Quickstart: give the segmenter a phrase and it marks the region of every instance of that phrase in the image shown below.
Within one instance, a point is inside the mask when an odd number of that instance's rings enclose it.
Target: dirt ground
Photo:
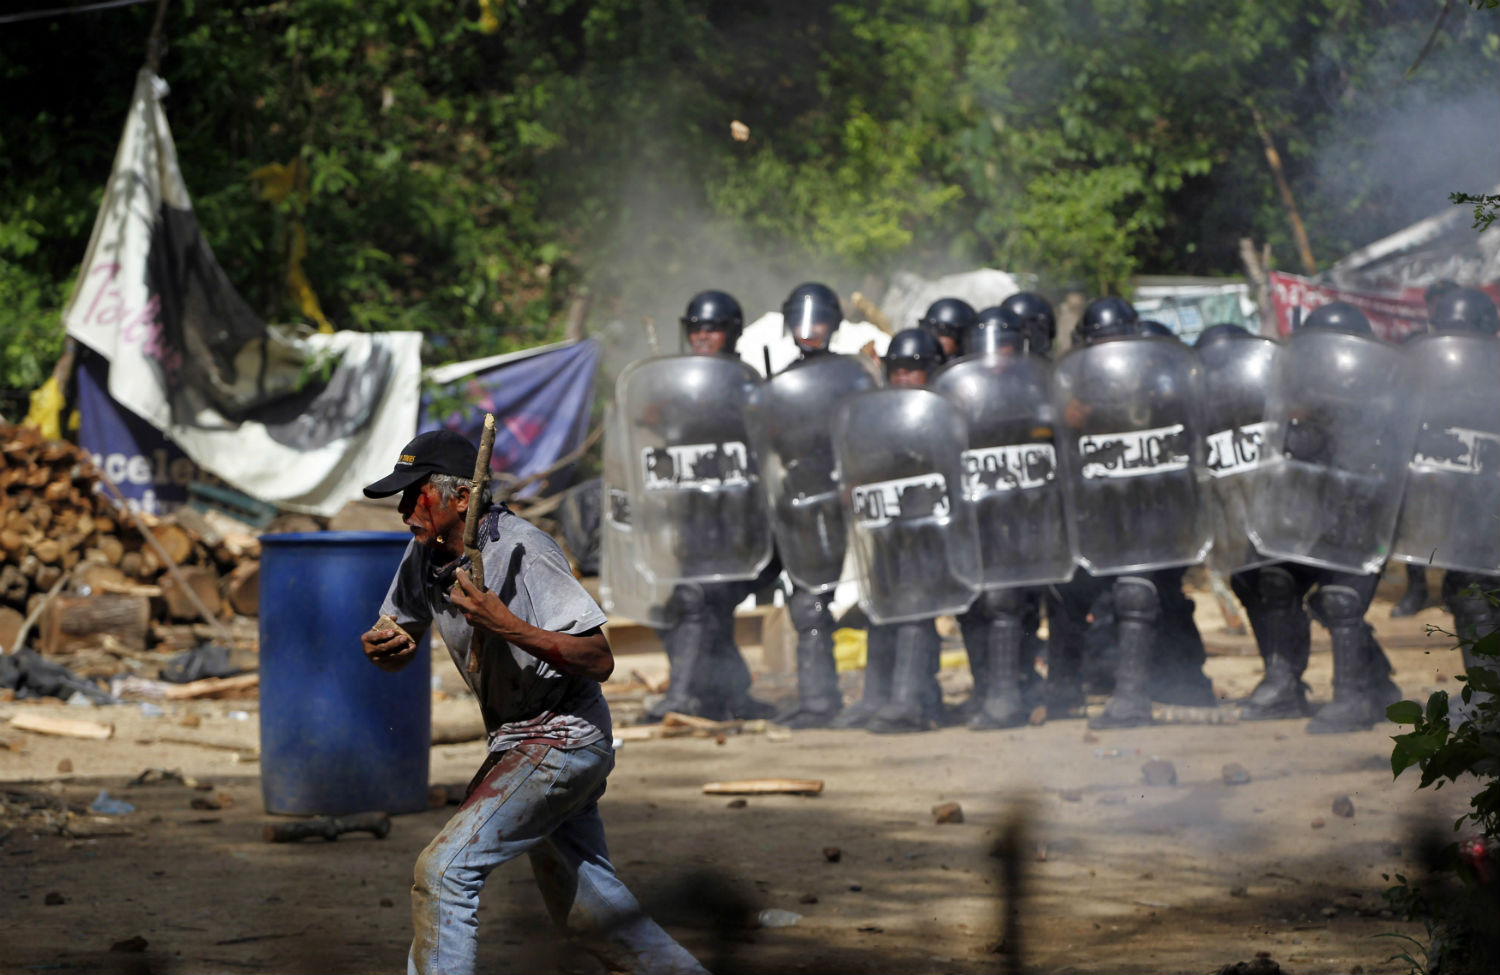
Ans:
[[[1303,721],[1156,727],[1091,734],[1076,720],[983,734],[957,727],[910,737],[821,730],[630,742],[622,746],[603,806],[614,860],[624,879],[659,920],[714,970],[726,972],[973,972],[1001,970],[1206,972],[1265,952],[1291,972],[1406,971],[1390,933],[1420,933],[1383,910],[1384,874],[1414,871],[1420,831],[1446,831],[1467,800],[1461,789],[1418,793],[1412,773],[1393,782],[1388,762],[1393,725],[1343,736],[1308,736]],[[113,740],[87,741],[28,734],[0,725],[0,788],[6,801],[0,834],[0,971],[378,972],[403,970],[410,933],[408,892],[413,861],[452,810],[398,816],[389,837],[265,844],[257,763],[244,760],[259,740],[254,701],[167,704],[165,716],[147,717],[136,704],[84,710],[15,703],[0,705],[0,720],[31,708],[115,723]],[[552,935],[526,864],[512,863],[492,875],[481,912],[483,971],[600,971],[589,955]],[[1393,622],[1387,591],[1369,613],[1409,698],[1455,684],[1458,654],[1425,627],[1450,622],[1438,608]],[[1198,596],[1199,621],[1212,655],[1207,668],[1222,698],[1242,697],[1260,676],[1251,641],[1229,635],[1210,599]],[[766,776],[818,778],[827,784],[819,797],[772,796],[739,803],[700,794],[705,781]],[[483,757],[481,742],[433,748],[431,782],[464,784]],[[1316,700],[1328,699],[1331,662],[1325,633],[1317,628],[1309,678]],[[1013,824],[1018,830],[1019,898],[1006,897],[1005,860],[990,855]],[[443,662],[438,717],[467,714],[457,675]],[[87,806],[102,789],[135,805],[134,813],[107,817],[58,809]],[[1140,767],[1154,757],[1174,764],[1176,785],[1146,786]],[[744,921],[767,907],[801,914],[795,926],[754,928]],[[147,769],[175,769],[186,781],[128,784]],[[663,659],[626,657],[617,671],[663,672]],[[937,826],[932,806],[959,802],[964,821]],[[617,723],[625,724],[641,705],[629,694],[612,700]],[[1226,785],[1221,769],[1235,761],[1250,773],[1248,784]],[[945,670],[945,688],[961,697],[968,675]],[[786,695],[786,681],[767,678],[760,693]],[[1340,795],[1353,801],[1351,818],[1332,811]]]

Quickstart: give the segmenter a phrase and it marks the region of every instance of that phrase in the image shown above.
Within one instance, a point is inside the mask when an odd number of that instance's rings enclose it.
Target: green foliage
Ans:
[[[1469,194],[1458,190],[1450,194],[1450,201],[1456,205],[1473,205],[1474,229],[1482,232],[1490,227],[1500,214],[1500,194]],[[1500,0],[1495,1],[1500,5]]]
[[[1401,701],[1387,708],[1387,718],[1398,724],[1412,726],[1412,731],[1395,736],[1391,764],[1396,777],[1415,765],[1421,772],[1420,788],[1440,788],[1445,783],[1472,775],[1480,783],[1470,800],[1470,810],[1455,822],[1454,830],[1471,821],[1485,837],[1500,837],[1500,675],[1490,664],[1500,657],[1500,631],[1495,631],[1468,643],[1472,653],[1488,665],[1467,667],[1467,673],[1458,678],[1463,684],[1459,697],[1464,707],[1455,725],[1448,693],[1441,690],[1430,695],[1425,707],[1414,701]],[[1489,593],[1491,602],[1500,602],[1500,593]]]
[[[1326,257],[1400,227],[1407,194],[1392,192],[1385,157],[1369,141],[1388,111],[1412,109],[1415,86],[1396,83],[1424,36],[1435,38],[1420,75],[1423,98],[1460,98],[1500,60],[1493,16],[1457,7],[1434,34],[1428,7],[1387,0],[1279,0],[1237,5],[1188,0],[840,0],[836,3],[580,0],[495,4],[498,30],[481,30],[476,5],[440,0],[302,0],[241,5],[185,0],[168,8],[163,76],[173,86],[166,107],[200,223],[234,284],[268,321],[303,318],[287,287],[288,268],[305,234],[301,270],[336,328],[422,330],[435,360],[490,354],[557,338],[566,307],[586,282],[598,317],[637,325],[710,281],[748,288],[746,307],[768,306],[805,274],[831,275],[840,286],[897,269],[987,265],[1037,272],[1050,284],[1120,291],[1133,273],[1236,273],[1236,241],[1244,234],[1293,252],[1252,118],[1252,105],[1278,146],[1318,254]],[[58,348],[52,329],[86,243],[155,10],[150,5],[15,25],[1,32],[0,197],[13,205],[0,226],[3,295],[1,384],[28,385]],[[282,199],[265,199],[249,174],[297,162],[306,176]],[[1350,145],[1348,164],[1318,161],[1329,139]],[[745,142],[730,137],[732,120],[749,127]]]

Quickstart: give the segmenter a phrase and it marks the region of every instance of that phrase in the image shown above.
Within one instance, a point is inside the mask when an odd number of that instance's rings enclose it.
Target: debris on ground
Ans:
[[[931,811],[936,824],[957,824],[965,822],[961,805],[956,802],[945,802],[932,807]]]
[[[1247,784],[1251,781],[1251,776],[1248,770],[1241,764],[1237,762],[1231,762],[1222,767],[1221,774],[1224,784],[1233,786]]]
[[[1332,802],[1332,811],[1334,815],[1344,818],[1352,818],[1355,814],[1354,806],[1349,796],[1345,795],[1340,795]]]
[[[1141,770],[1146,784],[1152,786],[1175,786],[1177,782],[1177,777],[1174,765],[1169,761],[1158,759],[1153,759],[1148,761],[1143,765]]]

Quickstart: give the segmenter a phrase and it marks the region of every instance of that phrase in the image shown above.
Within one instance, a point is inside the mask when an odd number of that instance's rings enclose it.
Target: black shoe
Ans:
[[[774,705],[746,694],[728,704],[728,711],[732,719],[740,720],[775,719],[779,712],[778,708]]]
[[[869,702],[861,700],[842,709],[831,719],[828,727],[839,729],[852,729],[865,728],[883,706],[884,702]]]
[[[1088,720],[1088,728],[1095,730],[1138,727],[1152,724],[1150,700],[1141,699],[1127,700],[1118,695],[1111,697],[1101,712]]]
[[[835,720],[843,713],[839,707],[828,709],[813,709],[799,704],[776,716],[775,723],[794,730],[801,730],[836,727]]]
[[[1242,706],[1239,717],[1243,721],[1271,720],[1306,717],[1309,711],[1307,699],[1308,686],[1300,681],[1272,683],[1272,678],[1268,676],[1260,682]]]
[[[1390,613],[1391,618],[1401,618],[1413,616],[1428,606],[1428,592],[1425,588],[1408,588],[1402,598],[1392,609]]]

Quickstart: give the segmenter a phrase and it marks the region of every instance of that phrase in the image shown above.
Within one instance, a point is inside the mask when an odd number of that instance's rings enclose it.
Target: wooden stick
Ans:
[[[705,783],[702,787],[702,793],[708,795],[753,795],[786,794],[817,795],[822,793],[824,786],[823,780],[775,778],[766,778]]]
[[[486,413],[471,483],[471,490],[464,531],[464,549],[470,563],[469,575],[479,592],[486,591],[482,558],[478,545],[478,527],[484,512],[480,510],[479,500],[490,478],[490,466],[496,430],[494,415]],[[482,637],[476,628],[471,644],[467,669],[468,673],[477,673],[479,669],[479,654],[482,644]]]
[[[114,734],[114,725],[76,719],[66,718],[30,711],[23,711],[11,720],[10,725],[12,729],[42,734],[83,739],[104,740],[112,738]]]
[[[179,685],[170,685],[163,689],[162,698],[170,700],[188,700],[192,699],[249,696],[259,687],[259,673],[247,673],[224,678],[206,678]]]

